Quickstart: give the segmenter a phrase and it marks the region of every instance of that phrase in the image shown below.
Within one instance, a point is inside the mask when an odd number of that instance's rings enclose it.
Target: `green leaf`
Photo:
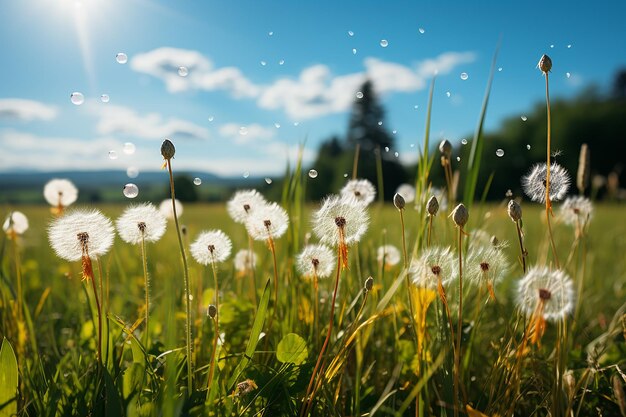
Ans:
[[[277,347],[276,356],[279,361],[285,363],[292,363],[296,365],[300,365],[307,359],[308,353],[306,342],[302,337],[294,333],[289,333],[282,338]]]
[[[0,417],[8,417],[17,414],[17,401],[16,401],[18,385],[18,366],[16,357],[13,349],[8,340],[4,337],[0,351]]]

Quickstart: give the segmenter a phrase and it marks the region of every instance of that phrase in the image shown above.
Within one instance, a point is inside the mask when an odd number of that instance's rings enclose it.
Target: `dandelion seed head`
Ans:
[[[593,214],[593,204],[588,198],[580,196],[567,197],[560,208],[559,216],[564,223],[571,226],[582,226],[592,218]]]
[[[496,247],[492,246],[479,245],[477,246],[470,246],[466,259],[464,269],[464,273],[468,281],[476,285],[482,285],[488,283],[496,283],[502,280],[506,275],[510,269],[510,265],[507,258],[503,252]]]
[[[525,193],[533,202],[545,203],[546,199],[546,186],[547,164],[541,163],[535,165],[528,174],[522,177],[522,186]],[[549,188],[551,201],[559,201],[563,199],[567,193],[570,185],[570,178],[568,172],[560,165],[556,163],[552,163],[550,167],[550,186]]]
[[[235,269],[239,272],[245,272],[251,269],[255,268],[257,261],[257,257],[254,252],[247,249],[242,249],[237,252],[235,256],[234,261]]]
[[[572,311],[574,303],[574,294],[573,283],[567,274],[561,270],[554,270],[550,271],[547,267],[533,267],[526,274],[519,282],[518,287],[517,302],[518,306],[522,312],[529,316],[535,312],[537,305],[540,300],[544,303],[543,310],[543,316],[545,320],[549,320],[556,321],[566,316]]]
[[[428,288],[433,290],[437,289],[439,279],[441,279],[442,285],[446,285],[457,278],[456,258],[448,247],[430,247],[423,251],[419,258],[413,259],[409,267],[409,276],[413,283],[418,287]]]
[[[71,181],[64,179],[51,179],[44,187],[43,194],[46,201],[53,207],[67,207],[76,201],[78,197],[78,190]]]
[[[227,203],[227,210],[230,216],[235,222],[245,224],[246,220],[251,213],[258,208],[267,204],[265,198],[257,191],[253,189],[241,190],[236,192]]]
[[[172,207],[172,203],[171,199],[165,199],[160,203],[159,207],[159,211],[166,219],[170,220],[174,220],[174,212]],[[176,198],[174,203],[176,207],[176,215],[179,219],[184,212],[183,204]]]
[[[343,198],[337,195],[333,195],[326,198],[319,209],[313,214],[312,225],[313,231],[322,243],[332,246],[338,246],[341,242],[340,233],[343,234],[344,243],[348,245],[359,241],[366,231],[368,227],[369,217],[365,206],[354,198]]]
[[[196,261],[204,266],[212,263],[217,263],[225,261],[231,255],[232,244],[230,239],[225,233],[220,230],[211,230],[200,233],[194,242],[190,245],[190,252]]]
[[[155,242],[159,240],[165,232],[167,220],[161,211],[157,210],[153,204],[147,203],[128,207],[116,221],[116,226],[118,233],[123,240],[128,243],[135,244],[141,243],[142,239],[147,242]]]
[[[296,262],[297,269],[302,275],[311,277],[315,275],[319,278],[325,278],[331,275],[336,264],[336,258],[334,252],[328,246],[321,244],[316,245],[307,245],[297,257]]]
[[[376,196],[376,190],[373,184],[369,181],[365,179],[357,179],[351,180],[340,190],[340,195],[343,197],[352,197],[358,202],[366,206],[373,202]]]
[[[248,232],[253,239],[262,241],[270,239],[275,239],[281,237],[287,230],[289,223],[288,213],[279,205],[275,203],[267,203],[256,207],[250,211],[246,219],[245,225]]]
[[[12,235],[10,234],[20,235],[24,233],[28,229],[29,225],[28,219],[22,212],[18,211],[14,211],[9,213],[3,224],[3,229],[7,234]]]
[[[396,193],[402,196],[404,199],[406,203],[410,203],[414,201],[416,196],[416,192],[415,187],[409,184],[404,183],[406,184],[402,184],[397,188]]]
[[[401,261],[401,256],[400,252],[398,248],[392,245],[384,245],[377,248],[377,260],[381,265],[384,260],[384,265],[389,267],[397,265]]]
[[[470,237],[470,245],[474,247],[491,247],[491,236],[485,231],[481,229],[476,229],[471,232]]]
[[[114,228],[112,222],[98,210],[76,210],[52,221],[48,229],[48,237],[52,248],[59,257],[68,261],[78,261],[83,255],[84,245],[87,245],[88,252],[91,257],[96,257],[106,254],[112,245],[114,238]]]

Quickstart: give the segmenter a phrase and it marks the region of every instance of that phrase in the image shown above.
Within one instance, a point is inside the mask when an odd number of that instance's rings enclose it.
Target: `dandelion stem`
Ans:
[[[528,254],[525,248],[524,248],[522,231],[520,225],[520,221],[518,220],[514,223],[516,223],[516,227],[521,253],[521,258],[523,269],[524,275],[526,272],[526,258]]]
[[[360,143],[357,143],[355,148],[355,152],[353,162],[352,180],[356,179],[357,175],[358,166],[360,149]]]
[[[90,276],[92,277],[88,278],[91,282],[95,300],[97,312],[98,329],[97,352],[97,359],[99,364],[102,365],[102,329],[101,308],[100,301],[98,296],[98,292],[95,281],[95,276]],[[87,253],[86,256],[90,256]]]
[[[427,247],[430,247],[431,241],[431,234],[432,228],[433,216],[429,215],[428,229],[427,238]]]
[[[144,345],[147,350],[149,347],[149,297],[149,282],[147,266],[147,260],[145,246],[145,239],[144,232],[142,232],[141,239],[141,247],[143,270],[144,277],[145,307],[145,324]]]
[[[459,227],[458,247],[459,261],[459,297],[458,318],[456,340],[456,346],[454,352],[454,397],[455,403],[459,401],[460,370],[461,342],[462,320],[463,297],[462,274],[462,246],[463,228]],[[454,415],[458,417],[459,407],[455,404],[454,408]],[[463,408],[462,403],[460,408]]]
[[[248,259],[248,264],[247,266],[250,278],[250,284],[252,287],[253,302],[255,306],[258,305],[256,290],[257,290],[253,259],[253,241],[251,236],[248,232],[248,252],[249,250]]]
[[[171,163],[171,159],[166,159],[166,162],[169,174],[171,199],[172,201],[173,216],[175,223],[177,237],[181,254],[182,264],[183,262],[185,300],[186,310],[186,344],[187,366],[188,377],[187,382],[187,395],[190,397],[193,389],[193,360],[191,352],[191,314],[190,299],[189,276],[188,268],[185,250],[182,239],[176,210],[175,197],[175,190]]]
[[[551,152],[551,115],[549,95],[549,77],[548,72],[545,72],[546,92],[547,118],[547,154],[546,177],[546,194],[545,198],[546,202],[546,216],[547,224],[551,246],[556,267],[558,270],[560,267],[556,248],[553,237],[550,220],[550,216],[552,212],[552,206],[550,196],[550,168],[551,160],[550,162]]]
[[[215,336],[213,342],[212,356],[209,369],[209,373],[207,387],[207,399],[209,399],[210,395],[211,386],[213,379],[217,349],[217,344],[219,336],[219,291],[216,264],[214,260],[211,263],[214,280],[215,292],[215,303],[216,311],[214,319],[215,327]]]

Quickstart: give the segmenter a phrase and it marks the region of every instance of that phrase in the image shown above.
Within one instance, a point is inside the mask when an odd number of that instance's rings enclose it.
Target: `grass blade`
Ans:
[[[4,337],[0,351],[0,417],[7,417],[16,415],[17,411],[18,368],[17,360],[13,349],[8,340]]]

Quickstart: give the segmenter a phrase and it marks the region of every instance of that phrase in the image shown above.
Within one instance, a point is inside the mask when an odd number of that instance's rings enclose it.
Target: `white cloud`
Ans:
[[[46,121],[52,120],[56,117],[58,112],[56,108],[37,101],[14,98],[8,98],[6,99],[0,99],[0,118],[13,119],[23,121],[43,120]]]
[[[169,92],[178,92],[195,89],[208,91],[223,90],[229,91],[234,97],[257,97],[259,87],[255,85],[244,76],[238,68],[232,67],[215,68],[212,62],[197,51],[166,47],[161,47],[145,53],[134,56],[130,63],[131,68],[138,72],[151,75],[164,81]],[[188,75],[183,77],[178,74],[179,67],[187,67]]]
[[[219,131],[220,135],[229,139],[235,144],[240,145],[257,142],[259,140],[265,140],[272,139],[275,135],[275,129],[262,126],[258,124],[244,125],[233,123],[228,123],[220,126]]]
[[[158,113],[148,113],[142,116],[129,107],[108,105],[104,106],[88,106],[88,110],[100,117],[95,130],[101,135],[122,134],[147,139],[162,139],[166,137],[178,137],[200,139],[208,139],[210,136],[208,129],[185,120],[174,118],[170,118],[166,120]]]

